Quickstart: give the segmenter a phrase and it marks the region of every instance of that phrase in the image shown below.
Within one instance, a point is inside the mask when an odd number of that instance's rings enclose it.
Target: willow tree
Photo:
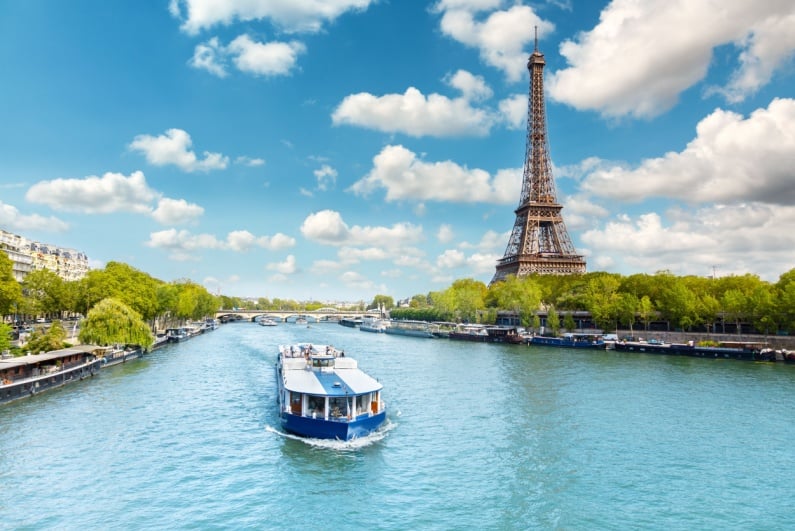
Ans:
[[[136,345],[147,348],[153,344],[154,339],[150,330],[139,314],[117,299],[107,297],[95,305],[88,313],[81,327],[79,338],[82,343],[99,345],[104,346],[113,344]]]

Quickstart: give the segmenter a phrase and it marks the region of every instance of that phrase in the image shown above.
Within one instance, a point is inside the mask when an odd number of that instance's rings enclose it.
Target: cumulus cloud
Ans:
[[[454,234],[452,226],[448,224],[442,224],[439,228],[437,234],[437,238],[439,242],[444,243],[448,243],[453,240]]]
[[[462,266],[466,261],[465,255],[461,250],[450,249],[445,251],[436,258],[436,266],[440,268],[449,269]]]
[[[499,117],[489,110],[473,107],[471,98],[475,96],[482,97],[492,92],[481,79],[460,71],[450,79],[466,94],[458,98],[451,98],[438,94],[423,95],[417,88],[410,87],[402,94],[390,94],[378,96],[367,93],[358,93],[345,97],[332,114],[333,125],[353,125],[390,133],[402,133],[413,137],[432,136],[439,137],[462,136],[486,136]]]
[[[227,67],[230,61],[241,72],[251,75],[269,77],[290,75],[297,65],[298,56],[306,52],[306,48],[304,44],[298,41],[282,42],[278,41],[264,42],[257,42],[247,35],[243,34],[234,39],[228,46],[222,45],[216,36],[206,42],[197,45],[194,50],[194,54],[189,63],[193,68],[204,70],[223,79],[228,75]]]
[[[310,215],[303,222],[300,231],[307,239],[327,245],[340,246],[379,246],[393,248],[399,247],[419,241],[422,237],[422,228],[408,223],[399,223],[389,227],[370,226],[364,227],[357,225],[349,228],[338,211],[324,210]]]
[[[718,109],[701,121],[696,128],[696,136],[683,151],[668,153],[661,157],[643,161],[637,169],[617,167],[597,170],[585,178],[582,189],[596,195],[624,201],[638,201],[653,196],[667,197],[690,202],[758,201],[784,205],[795,204],[795,99],[774,99],[766,109],[758,109],[747,118],[735,113]]]
[[[503,122],[507,125],[508,129],[514,130],[523,129],[526,125],[528,109],[528,99],[527,95],[522,94],[518,94],[508,98],[501,100],[498,105],[499,111]]]
[[[204,209],[198,205],[189,203],[183,199],[179,199],[161,198],[157,207],[152,213],[152,217],[161,224],[166,225],[185,224],[196,220],[203,215]]]
[[[322,28],[324,23],[332,22],[345,12],[366,10],[374,0],[295,0],[271,2],[244,0],[171,0],[168,11],[175,17],[182,20],[182,30],[190,34],[195,34],[203,30],[219,24],[228,25],[236,21],[246,21],[268,19],[284,30],[290,32],[317,32]]]
[[[479,202],[501,204],[515,203],[521,189],[521,169],[508,169],[498,171],[493,177],[485,170],[465,168],[451,161],[429,163],[418,159],[416,154],[400,145],[388,145],[373,160],[373,167],[365,177],[352,185],[349,190],[358,195],[365,196],[380,188],[386,189],[386,201],[407,200],[427,201],[427,200],[469,203]]]
[[[47,217],[36,214],[22,214],[15,206],[0,202],[0,227],[13,231],[28,231],[32,230],[41,231],[64,232],[70,227],[67,223],[55,217]]]
[[[149,213],[151,209],[150,205],[160,195],[148,187],[144,174],[137,170],[128,177],[118,173],[105,173],[102,177],[92,176],[81,179],[67,179],[61,178],[49,181],[42,181],[33,185],[25,195],[28,201],[47,205],[55,210],[93,214],[105,214],[115,212]]]
[[[294,274],[298,270],[296,262],[296,259],[294,255],[288,255],[284,261],[280,262],[270,263],[266,266],[268,270],[272,270],[283,275],[287,275]]]
[[[724,274],[743,274],[751,270],[771,280],[792,267],[792,250],[795,246],[795,233],[791,229],[795,224],[795,206],[776,206],[757,203],[743,203],[734,205],[715,205],[697,209],[672,209],[666,213],[666,219],[655,213],[646,213],[633,218],[623,215],[602,227],[583,232],[582,241],[594,250],[593,261],[600,264],[622,264],[630,270],[651,271],[669,269],[678,274],[706,275],[717,265]]]
[[[295,239],[279,233],[273,236],[264,236],[258,237],[245,230],[233,231],[228,233],[224,241],[211,234],[193,234],[186,230],[169,229],[151,233],[150,238],[146,245],[153,248],[161,248],[172,252],[172,256],[186,256],[195,251],[206,249],[227,250],[237,252],[245,252],[254,247],[258,247],[270,250],[280,250],[294,246]]]
[[[693,2],[689,0],[652,0],[640,3],[627,0],[613,0],[601,14],[599,23],[593,30],[579,34],[577,40],[563,42],[560,51],[570,66],[549,75],[546,84],[551,98],[582,110],[596,110],[606,116],[621,116],[652,117],[671,109],[682,92],[704,78],[711,62],[714,48],[732,43],[741,50],[739,66],[723,91],[731,101],[739,101],[769,81],[773,72],[792,56],[795,49],[795,4],[785,1],[763,2],[749,2],[745,0],[726,0],[719,2]],[[698,28],[698,31],[672,31],[672,28]]]
[[[206,172],[217,169],[224,169],[228,166],[229,158],[219,153],[204,152],[204,159],[199,159],[196,154],[191,150],[192,142],[190,135],[184,130],[173,128],[168,130],[163,135],[155,136],[144,134],[136,136],[129,146],[131,150],[143,153],[149,163],[157,166],[174,165],[187,172],[202,171]]]
[[[440,24],[443,33],[461,43],[479,50],[481,60],[488,65],[501,70],[509,81],[516,82],[526,75],[526,61],[529,54],[524,48],[535,39],[532,28],[538,27],[540,39],[553,32],[555,28],[553,24],[538,17],[530,6],[515,5],[506,10],[496,10],[502,2],[494,1],[476,1],[440,1],[435,6],[435,11],[443,14]],[[482,11],[490,11],[489,15],[479,16]]]
[[[203,214],[203,208],[180,199],[164,198],[162,194],[150,188],[142,172],[136,170],[129,177],[122,174],[109,172],[100,177],[92,176],[81,179],[58,179],[36,183],[26,192],[26,198],[29,202],[44,204],[57,211],[76,212],[87,214],[108,214],[116,212],[129,212],[148,215],[163,224],[173,224],[188,223],[194,221]],[[156,201],[158,206],[152,207]]]

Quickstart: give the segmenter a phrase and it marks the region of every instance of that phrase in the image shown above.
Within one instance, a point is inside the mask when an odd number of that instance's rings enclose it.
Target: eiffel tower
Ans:
[[[509,275],[520,277],[535,273],[544,274],[566,274],[583,273],[587,270],[584,257],[576,253],[565,226],[561,213],[563,206],[557,203],[554,179],[552,174],[547,135],[543,81],[544,57],[538,50],[538,41],[536,28],[535,48],[528,60],[530,79],[526,147],[521,196],[519,206],[515,211],[516,219],[504,256],[497,262],[496,271],[491,283],[499,282]]]

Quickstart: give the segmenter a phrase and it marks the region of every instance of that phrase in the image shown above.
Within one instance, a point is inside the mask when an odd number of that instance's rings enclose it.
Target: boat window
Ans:
[[[315,414],[318,416],[325,416],[325,397],[320,396],[316,396],[308,395],[308,414]]]
[[[333,397],[329,399],[329,406],[330,416],[336,418],[347,416],[348,412],[346,402],[347,402],[345,397]]]

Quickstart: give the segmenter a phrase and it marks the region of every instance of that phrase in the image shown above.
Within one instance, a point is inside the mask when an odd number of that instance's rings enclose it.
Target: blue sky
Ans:
[[[446,288],[458,277],[489,281],[505,249],[519,199],[525,143],[528,79],[526,67],[536,25],[546,64],[548,134],[558,196],[571,238],[592,271],[720,275],[753,273],[771,281],[795,266],[795,8],[791,0],[746,1],[645,0],[519,2],[494,0],[194,0],[135,2],[28,0],[0,4],[0,227],[35,240],[78,249],[97,267],[120,260],[165,281],[189,278],[225,295],[352,301],[387,293],[397,299]]]

